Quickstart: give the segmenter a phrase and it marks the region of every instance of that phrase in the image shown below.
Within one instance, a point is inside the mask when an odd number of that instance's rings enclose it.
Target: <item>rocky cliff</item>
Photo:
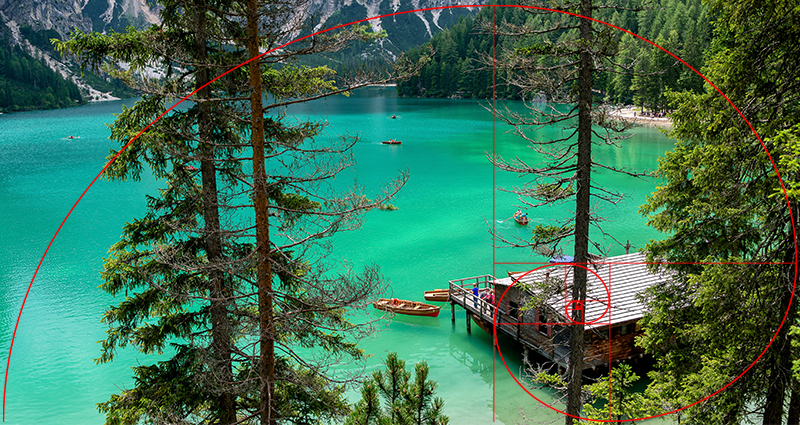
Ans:
[[[6,27],[11,36],[4,41],[18,47],[33,58],[42,59],[50,68],[79,85],[87,100],[100,100],[113,98],[109,92],[105,92],[97,86],[97,80],[89,81],[79,77],[75,66],[65,62],[47,46],[33,39],[46,40],[52,35],[64,39],[76,28],[84,32],[95,31],[99,32],[122,31],[129,25],[138,28],[159,23],[158,9],[151,7],[152,0],[0,0],[0,27]],[[314,17],[315,29],[352,22],[370,17],[392,14],[405,11],[455,5],[486,3],[484,0],[310,0],[306,15]],[[368,22],[375,31],[386,30],[388,38],[381,43],[382,52],[393,56],[414,46],[424,43],[434,34],[453,23],[461,16],[475,11],[471,8],[459,8],[421,11],[375,19]]]

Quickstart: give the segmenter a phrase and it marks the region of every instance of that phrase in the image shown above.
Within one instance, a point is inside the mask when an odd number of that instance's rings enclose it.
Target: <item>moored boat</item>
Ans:
[[[477,317],[471,314],[471,318],[473,322],[474,323],[483,330],[487,333],[491,335],[493,334],[492,329],[492,325],[491,323],[487,323]]]
[[[395,313],[416,316],[420,316],[437,317],[441,307],[414,301],[395,299],[397,298],[389,299],[381,298],[373,303],[374,308]]]
[[[435,302],[447,302],[449,299],[449,289],[437,289],[429,291],[425,291],[424,296],[425,300]]]

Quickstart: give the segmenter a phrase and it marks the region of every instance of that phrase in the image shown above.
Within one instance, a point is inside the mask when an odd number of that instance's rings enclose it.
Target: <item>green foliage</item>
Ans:
[[[475,14],[466,8],[455,8],[438,11],[426,11],[411,13],[401,13],[414,9],[413,3],[403,2],[378,2],[379,8],[376,15],[398,14],[382,20],[383,35],[380,43],[357,42],[346,48],[335,52],[328,52],[301,58],[298,63],[311,67],[326,66],[334,70],[336,74],[334,79],[338,80],[344,75],[372,72],[384,76],[389,74],[392,67],[400,56],[411,49],[416,48],[429,40],[429,33],[438,34],[439,27],[447,28],[453,25],[462,17]],[[326,26],[330,27],[347,24],[367,17],[367,9],[361,4],[354,3],[347,5],[339,5],[336,10],[326,21]],[[427,28],[419,17],[421,14],[427,21],[438,23]],[[416,55],[415,60],[422,56]]]
[[[296,67],[290,65],[279,69],[269,68],[264,71],[263,76],[263,81],[264,85],[272,90],[269,94],[278,99],[288,99],[300,96],[317,94],[337,90],[332,81],[326,78],[334,71],[324,66],[315,68],[301,67]]]
[[[634,373],[630,365],[623,363],[611,369],[610,376],[603,377],[596,382],[585,386],[584,390],[589,393],[592,403],[585,404],[583,410],[583,416],[589,419],[602,420],[614,420],[619,421],[647,417],[660,412],[652,410],[651,403],[643,393],[632,391],[634,384],[639,380],[639,376]],[[597,403],[605,401],[604,405],[598,407]]]
[[[775,187],[775,191],[772,196],[778,199],[783,199],[785,195],[792,203],[800,202],[800,123],[788,129],[780,131],[772,138],[767,142],[774,147],[772,153],[773,158],[779,158],[778,163],[778,168],[784,188]],[[775,177],[777,180],[778,176],[776,173]]]
[[[51,40],[60,40],[61,38],[57,31],[53,29],[47,30],[35,30],[29,26],[24,26],[19,28],[21,35],[33,45],[46,52],[52,53],[55,51]]]
[[[422,70],[420,76],[398,84],[398,94],[406,96],[487,98],[491,96],[491,68],[487,69],[481,60],[481,56],[492,56],[491,36],[480,29],[482,24],[491,24],[492,8],[481,8],[476,17],[462,17],[455,25],[439,33],[423,46],[408,51],[409,56],[421,55],[429,46],[436,52],[430,64]],[[604,44],[604,53],[610,54],[614,62],[620,64],[635,63],[635,70],[639,75],[620,73],[598,78],[594,87],[603,101],[620,104],[631,103],[656,111],[668,109],[666,94],[669,90],[701,92],[703,85],[702,78],[667,54],[630,35],[611,28],[603,28],[597,38]],[[660,0],[643,12],[607,9],[597,11],[594,18],[607,22],[651,40],[672,52],[695,68],[700,69],[704,64],[704,52],[709,49],[712,38],[707,7],[699,0]],[[549,34],[525,38],[497,35],[496,53],[508,48],[523,57],[539,58],[540,65],[550,63],[551,57],[566,52],[559,42],[578,30],[558,30]],[[496,22],[507,22],[540,30],[552,27],[557,17],[551,15],[531,14],[524,9],[515,7],[498,7],[494,9]],[[520,99],[523,93],[509,85],[497,85],[497,98]],[[503,5],[517,5],[515,2],[498,1],[493,3]],[[497,75],[498,81],[510,76]]]
[[[126,224],[119,242],[111,247],[102,272],[102,289],[120,299],[102,317],[108,328],[98,363],[113,361],[119,348],[131,346],[146,354],[163,354],[168,359],[133,367],[135,386],[98,405],[109,423],[257,423],[269,387],[274,423],[310,424],[331,423],[348,412],[341,383],[326,374],[331,362],[342,364],[363,359],[355,341],[370,330],[349,321],[347,309],[365,304],[385,287],[375,267],[358,273],[328,257],[330,247],[323,240],[338,230],[357,228],[360,214],[389,200],[404,182],[402,178],[387,186],[387,191],[370,202],[357,187],[339,195],[328,182],[353,163],[350,152],[356,138],[316,142],[326,123],[287,119],[283,106],[337,93],[330,69],[289,65],[272,67],[273,62],[292,63],[292,58],[308,51],[308,45],[280,51],[262,61],[260,74],[268,103],[261,109],[264,125],[265,186],[254,184],[251,105],[242,103],[253,91],[247,71],[240,70],[212,83],[213,78],[249,59],[243,23],[248,12],[243,1],[160,1],[162,24],[138,31],[129,27],[125,33],[74,33],[72,39],[56,44],[62,54],[76,56],[84,69],[100,68],[148,94],[131,108],[124,108],[110,127],[111,138],[126,150],[111,150],[105,177],[111,180],[139,179],[144,172],[151,172],[164,186],[146,199],[148,212]],[[296,29],[281,26],[286,34],[271,32],[266,22],[286,20],[285,9],[271,1],[261,1],[256,18],[261,23],[259,45],[274,46]],[[375,39],[362,28],[355,28],[313,40],[314,48]],[[191,103],[160,118],[128,147],[128,143],[178,99],[208,83],[208,88],[196,91]],[[254,199],[265,193],[267,222],[253,222]],[[265,229],[267,253],[257,252],[255,233]],[[148,66],[163,66],[164,75],[154,79],[144,72]],[[129,63],[129,71],[114,67],[117,62]]]
[[[9,112],[70,107],[82,104],[86,101],[77,85],[71,79],[66,79],[58,72],[52,70],[45,62],[43,58],[35,58],[24,51],[11,40],[10,30],[0,22],[0,112]],[[58,33],[54,30],[36,30],[29,26],[19,28],[21,35],[33,45],[44,51],[53,55],[56,51],[53,43],[61,43]],[[132,97],[135,92],[123,86],[121,81],[111,78],[107,80],[88,72],[82,79],[97,90],[108,92],[117,97]]]
[[[405,369],[405,361],[399,360],[396,353],[392,352],[387,355],[385,371],[375,371],[369,379],[363,383],[361,393],[363,398],[356,403],[353,411],[347,418],[346,425],[392,425],[396,424],[407,425],[444,425],[449,423],[449,418],[442,413],[444,402],[441,398],[434,398],[436,382],[428,380],[429,368],[424,360],[415,364],[414,381],[411,380],[411,373]],[[386,406],[381,407],[381,398]]]
[[[0,112],[9,112],[40,109],[50,109],[68,107],[85,103],[78,88],[72,81],[66,80],[58,73],[50,69],[42,59],[37,60],[21,50],[18,46],[12,48],[7,45],[0,45]]]
[[[656,395],[648,392],[644,393],[632,390],[639,378],[630,365],[622,363],[611,369],[610,376],[605,376],[590,384],[585,384],[582,389],[583,407],[580,416],[591,420],[575,422],[582,424],[591,424],[597,421],[621,421],[651,416],[661,412]],[[530,377],[531,382],[538,387],[547,387],[562,395],[566,392],[567,383],[560,374],[541,372],[541,371]]]
[[[648,244],[649,257],[670,263],[659,267],[673,274],[672,282],[647,291],[648,313],[642,321],[645,332],[639,343],[658,360],[650,390],[660,395],[664,409],[682,408],[712,394],[748,369],[747,373],[721,393],[680,413],[682,424],[740,423],[756,409],[766,423],[780,423],[786,398],[795,406],[800,398],[796,385],[792,391],[790,365],[798,360],[796,302],[792,302],[795,270],[795,243],[791,225],[799,211],[795,204],[799,179],[797,118],[800,93],[796,83],[800,70],[796,62],[788,59],[800,52],[800,9],[781,1],[754,2],[745,0],[729,2],[717,1],[710,3],[715,16],[714,42],[703,72],[741,109],[764,140],[763,146],[727,101],[709,87],[705,93],[667,93],[676,110],[672,115],[675,127],[670,136],[677,139],[676,147],[661,160],[657,174],[662,183],[641,209],[651,225],[671,236]],[[753,363],[774,337],[774,341],[758,363]],[[784,191],[773,166],[773,160],[783,180]],[[787,312],[787,322],[777,331]]]

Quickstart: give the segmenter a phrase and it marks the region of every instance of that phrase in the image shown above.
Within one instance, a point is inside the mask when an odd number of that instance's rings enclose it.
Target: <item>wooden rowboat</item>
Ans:
[[[527,225],[529,221],[527,217],[528,216],[518,215],[514,215],[514,218],[517,223],[521,225]]]
[[[449,298],[449,289],[437,289],[433,290],[424,292],[424,297],[426,301],[439,302],[447,302]]]
[[[398,140],[394,139],[389,139],[391,140],[383,141],[382,144],[387,144],[394,145],[401,144],[402,142]]]
[[[395,313],[416,316],[420,316],[437,317],[441,307],[414,301],[395,299],[386,299],[382,298],[373,303],[374,308]]]
[[[486,323],[482,320],[473,315],[471,315],[472,321],[479,327],[491,336],[493,333],[491,327],[491,323]]]

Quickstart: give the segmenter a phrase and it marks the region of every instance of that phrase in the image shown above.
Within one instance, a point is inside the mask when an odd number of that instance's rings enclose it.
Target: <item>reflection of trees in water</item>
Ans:
[[[449,338],[450,355],[460,363],[465,366],[473,373],[480,376],[484,381],[491,385],[493,383],[492,376],[492,340],[490,336],[476,326],[473,330],[472,334],[460,333],[452,333]]]
[[[492,363],[493,359],[492,344],[492,336],[476,326],[472,326],[472,334],[453,332],[449,339],[450,355],[473,372],[480,375],[485,382],[492,384]],[[500,348],[506,363],[512,371],[519,372],[523,366],[522,347],[506,336],[502,334],[498,335]],[[531,349],[528,355],[528,361],[532,363],[547,363],[548,359]],[[505,374],[507,373],[499,355],[495,355],[497,370]],[[463,324],[463,317],[461,324],[457,318],[456,325]],[[517,373],[518,380],[521,374]]]
[[[495,385],[495,397],[497,419],[507,424],[524,423],[522,424],[545,423],[559,419],[563,422],[563,416],[546,407],[526,393],[510,377],[498,354],[495,355],[496,366],[494,371],[492,365],[492,337],[476,326],[472,326],[472,333],[468,334],[463,330],[464,316],[456,319],[455,331],[449,337],[450,356],[466,367],[474,374],[480,377],[489,386]],[[499,335],[499,345],[506,363],[511,371],[515,372],[517,379],[525,385],[528,381],[521,372],[523,366],[522,347],[504,335]],[[554,403],[552,392],[526,385],[526,388],[538,398],[548,403]],[[530,363],[553,364],[532,349],[527,356]]]

